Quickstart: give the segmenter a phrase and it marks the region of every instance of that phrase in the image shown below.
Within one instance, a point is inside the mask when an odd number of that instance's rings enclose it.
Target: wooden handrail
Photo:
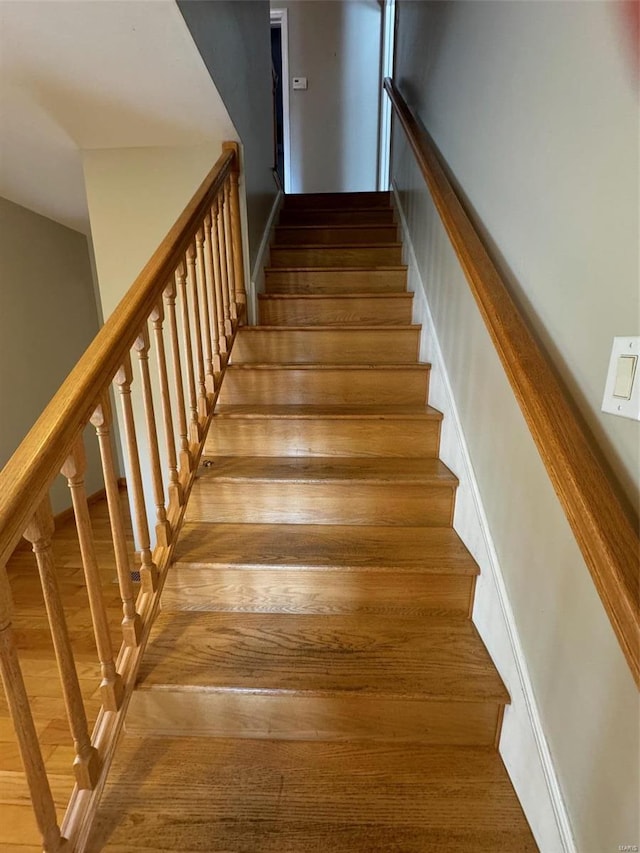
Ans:
[[[537,339],[450,182],[440,154],[432,139],[413,114],[393,81],[386,77],[384,85],[467,279],[511,385],[584,558],[636,682],[640,686],[640,543],[637,520],[594,439],[559,376],[548,354]]]
[[[70,448],[93,413],[101,393],[117,372],[193,237],[194,232],[210,208],[228,176],[239,171],[239,157],[237,147],[232,143],[227,146],[186,207],[107,321],[0,474],[0,565],[6,563],[28,524],[36,507],[40,505],[67,456]]]

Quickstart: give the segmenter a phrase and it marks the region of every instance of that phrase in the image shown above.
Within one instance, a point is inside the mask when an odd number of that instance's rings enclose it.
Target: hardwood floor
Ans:
[[[67,723],[57,667],[34,556],[28,547],[20,545],[7,566],[15,607],[14,629],[24,675],[44,758],[60,821],[63,817],[74,782],[73,770],[74,750]],[[58,579],[66,613],[90,730],[100,708],[99,669],[79,548],[74,523],[68,520],[56,529],[53,544]],[[0,853],[36,853],[42,850],[25,780],[20,757],[3,692],[0,696]],[[91,505],[91,516],[105,599],[114,647],[119,648],[121,640],[119,627],[122,615],[106,502],[102,500]],[[133,566],[133,540],[129,527],[128,534]],[[122,501],[126,504],[126,492],[122,491]]]

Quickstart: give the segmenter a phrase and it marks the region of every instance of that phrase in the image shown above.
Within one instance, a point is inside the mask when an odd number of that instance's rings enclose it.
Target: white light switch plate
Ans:
[[[640,336],[634,337],[614,337],[602,405],[602,411],[631,419],[640,420]]]
[[[308,88],[307,81],[307,77],[292,77],[292,88],[295,90],[305,90]]]

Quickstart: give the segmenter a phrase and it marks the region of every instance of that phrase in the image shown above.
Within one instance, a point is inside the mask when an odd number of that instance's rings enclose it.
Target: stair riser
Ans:
[[[396,224],[362,227],[294,227],[278,226],[276,229],[274,245],[328,245],[335,245],[356,244],[369,245],[379,243],[392,243],[398,241],[398,230]]]
[[[303,614],[368,613],[382,616],[405,615],[426,615],[435,611],[468,614],[473,592],[474,578],[421,573],[361,572],[234,568],[214,566],[205,568],[173,566],[163,590],[162,603],[163,611],[183,610],[294,613]]]
[[[269,269],[265,271],[265,289],[267,293],[308,293],[312,294],[333,293],[339,294],[348,293],[369,293],[402,292],[406,291],[406,269],[377,270],[357,269],[353,270],[321,269],[310,270],[300,269]]]
[[[440,420],[376,420],[323,418],[309,419],[287,418],[279,419],[215,417],[205,444],[205,455],[231,456],[235,455],[256,456],[329,456],[436,457],[438,453],[440,430]]]
[[[395,220],[393,208],[370,208],[357,210],[341,209],[319,209],[281,210],[279,224],[286,227],[287,225],[308,226],[359,225],[393,224]]]
[[[240,330],[234,343],[232,359],[234,364],[249,363],[352,363],[416,363],[418,355],[420,328],[372,330],[368,329],[356,330],[329,329],[299,330],[259,330],[250,328]]]
[[[316,209],[336,208],[351,209],[390,208],[391,202],[391,196],[389,192],[350,192],[346,193],[318,193],[286,194],[283,201],[283,210]]]
[[[337,370],[329,369],[265,369],[245,367],[236,369],[228,368],[219,399],[222,405],[356,405],[425,404],[427,399],[429,370],[393,368],[382,370],[346,368]]]
[[[449,485],[443,486],[384,483],[324,483],[245,481],[221,481],[213,479],[202,480],[198,489],[192,495],[187,510],[187,521],[194,522],[276,524],[349,524],[411,526],[446,526],[452,522],[455,489]]]
[[[260,324],[284,326],[349,324],[354,325],[378,325],[411,324],[412,300],[404,297],[350,297],[337,299],[330,297],[308,299],[303,298],[273,299],[259,299]]]
[[[126,726],[129,733],[147,736],[197,736],[291,740],[360,740],[419,741],[424,744],[494,746],[503,705],[492,702],[441,701],[437,702],[363,697],[306,697],[298,695],[265,695],[237,692],[209,692],[190,690],[139,690],[133,693]]]
[[[384,246],[346,246],[290,247],[272,246],[270,254],[270,266],[275,267],[302,267],[306,266],[319,267],[352,266],[373,266],[396,265],[402,263],[402,248],[400,244]]]

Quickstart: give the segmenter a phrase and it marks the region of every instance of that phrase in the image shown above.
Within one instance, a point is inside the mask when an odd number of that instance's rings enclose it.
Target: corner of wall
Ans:
[[[414,294],[414,322],[422,324],[420,358],[431,363],[430,404],[444,413],[440,452],[441,460],[454,471],[459,480],[454,521],[454,527],[480,567],[481,573],[476,589],[473,620],[509,691],[512,703],[506,709],[499,747],[500,753],[538,844],[545,853],[577,853],[571,826],[545,734],[523,650],[481,497],[466,439],[439,343],[407,222],[396,185],[392,181],[392,191],[402,233],[404,261],[408,266],[408,287]]]

